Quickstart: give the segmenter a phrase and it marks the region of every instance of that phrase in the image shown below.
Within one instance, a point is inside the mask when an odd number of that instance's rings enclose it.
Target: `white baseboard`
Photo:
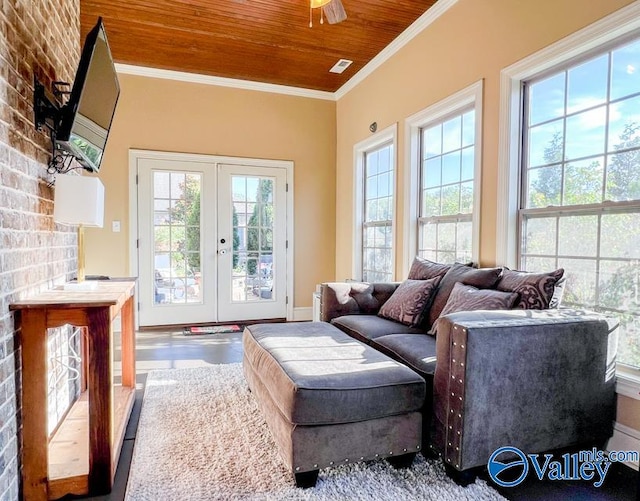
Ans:
[[[293,310],[293,321],[311,321],[313,313],[312,307],[295,307]]]
[[[634,429],[616,422],[614,425],[614,434],[609,440],[606,447],[606,451],[640,451],[640,431]],[[624,464],[638,471],[639,466],[636,462],[625,462]]]

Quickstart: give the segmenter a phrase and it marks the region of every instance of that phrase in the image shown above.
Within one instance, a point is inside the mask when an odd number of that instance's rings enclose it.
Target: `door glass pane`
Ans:
[[[233,258],[231,264],[232,268],[231,295],[233,302],[255,302],[275,299],[274,280],[273,244],[275,207],[273,202],[274,180],[267,177],[234,175],[232,179],[232,200]]]
[[[154,272],[154,305],[202,303],[200,284],[201,272],[200,263],[201,249],[200,240],[201,174],[179,172],[153,171],[154,240],[153,250]]]

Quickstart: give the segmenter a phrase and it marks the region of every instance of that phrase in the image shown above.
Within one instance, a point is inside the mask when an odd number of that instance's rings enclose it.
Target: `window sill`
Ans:
[[[618,366],[616,373],[616,392],[621,395],[638,400],[640,400],[640,370],[635,369],[625,366]]]

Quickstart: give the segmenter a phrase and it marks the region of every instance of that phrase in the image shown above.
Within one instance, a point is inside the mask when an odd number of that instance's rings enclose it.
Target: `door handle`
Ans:
[[[227,249],[221,249],[217,252],[221,255],[223,255],[227,254]]]

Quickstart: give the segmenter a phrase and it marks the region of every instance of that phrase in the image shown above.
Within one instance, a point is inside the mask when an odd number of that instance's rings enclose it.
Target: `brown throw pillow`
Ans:
[[[424,280],[444,276],[450,268],[452,266],[438,263],[416,256],[409,271],[408,279],[419,280]]]
[[[429,333],[436,334],[438,324],[441,318],[447,314],[462,311],[487,310],[504,310],[511,309],[518,300],[518,294],[514,292],[503,292],[491,289],[481,289],[458,282],[454,286],[445,306],[442,311],[440,317],[434,324]]]
[[[454,286],[457,282],[461,282],[482,289],[492,288],[499,279],[502,268],[482,268],[476,269],[456,262],[447,272],[442,279],[430,310],[428,322],[430,326],[437,320],[446,304],[450,294]]]
[[[417,327],[422,324],[441,278],[437,277],[427,280],[406,280],[400,284],[393,294],[383,305],[378,314],[381,317],[396,321],[411,327]]]
[[[460,283],[456,283],[440,316],[459,311],[490,310],[504,310],[511,309],[518,299],[518,294],[514,292],[502,292],[491,289],[481,289],[468,285]]]
[[[550,273],[530,273],[505,269],[502,276],[498,282],[496,288],[497,290],[509,292],[517,292],[520,297],[519,301],[515,307],[519,309],[548,309],[553,298],[556,285],[562,278],[565,270],[561,268]]]

